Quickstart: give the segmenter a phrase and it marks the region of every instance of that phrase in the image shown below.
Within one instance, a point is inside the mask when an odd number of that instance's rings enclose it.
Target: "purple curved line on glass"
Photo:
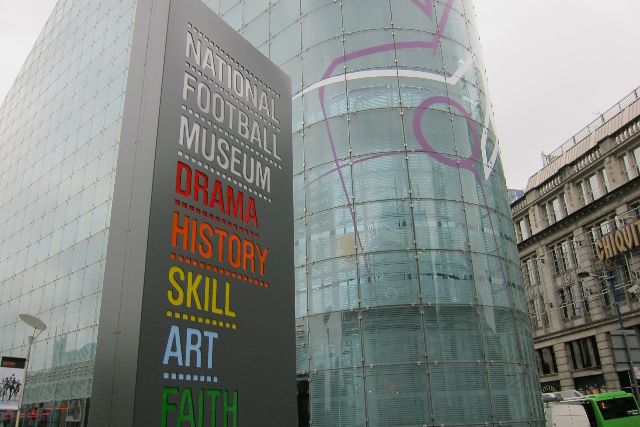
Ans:
[[[328,78],[338,66],[351,60],[360,58],[375,54],[394,50],[424,48],[433,49],[434,54],[440,45],[440,41],[443,31],[446,26],[451,8],[454,0],[449,0],[446,5],[443,13],[442,20],[437,26],[433,39],[429,42],[413,41],[384,44],[363,49],[352,52],[341,57],[334,58],[322,76],[322,80]],[[351,202],[349,196],[341,164],[338,159],[335,144],[330,126],[327,118],[325,102],[325,88],[324,86],[319,89],[318,94],[324,122],[328,137],[330,146],[343,191],[346,202],[351,215],[354,228],[355,237],[358,245],[364,253],[364,250],[356,222],[355,213]],[[425,8],[418,6],[422,12],[429,16],[425,12]]]
[[[422,10],[424,14],[428,16],[431,19],[433,19],[433,0],[426,0],[423,2],[420,0],[412,0],[415,5]]]
[[[507,273],[501,258],[500,247],[496,233],[496,227],[493,222],[491,214],[491,210],[488,205],[486,193],[481,177],[477,170],[481,155],[482,145],[476,122],[472,120],[465,108],[458,102],[446,96],[434,96],[425,100],[418,106],[413,118],[413,132],[424,151],[440,162],[451,167],[465,169],[471,172],[475,177],[477,185],[480,191],[491,230],[496,252],[496,256],[500,265],[502,276],[511,307],[513,304],[513,297],[508,285]],[[457,160],[438,152],[433,149],[426,139],[422,130],[421,121],[424,111],[434,104],[446,104],[456,109],[465,117],[472,134],[472,151],[469,157]]]
[[[476,122],[472,120],[465,108],[458,102],[446,96],[434,96],[423,101],[417,108],[413,117],[413,131],[416,138],[423,149],[426,152],[438,161],[448,166],[461,168],[471,171],[479,180],[479,176],[476,167],[480,161],[481,151],[481,141]],[[465,118],[470,128],[472,136],[472,152],[468,158],[456,159],[443,154],[434,150],[425,137],[422,128],[421,120],[424,113],[428,108],[437,104],[446,104],[458,110]]]
[[[471,118],[464,106],[446,96],[434,96],[423,101],[417,108],[413,118],[413,131],[422,149],[412,150],[412,152],[428,154],[441,163],[451,167],[458,167],[471,171],[478,179],[477,165],[480,161],[482,145],[477,123]],[[472,154],[467,158],[456,159],[443,154],[434,149],[427,141],[422,130],[421,121],[423,113],[431,106],[438,104],[446,104],[457,109],[466,120],[470,128],[472,135]],[[405,151],[394,150],[378,153],[349,161],[351,165],[387,156],[405,154]],[[304,187],[308,187],[322,178],[337,171],[338,167],[335,167],[313,179]],[[344,161],[339,168],[345,167]]]
[[[407,153],[405,150],[397,151],[399,150],[395,150],[391,151],[382,152],[378,153],[346,162],[343,161],[340,167],[345,167],[347,162],[352,165],[360,163],[378,158],[396,155],[404,155]],[[337,166],[331,169],[315,178],[305,185],[305,188],[307,188],[318,181],[322,178],[333,173],[337,171]],[[421,149],[415,149],[410,151],[413,153],[422,153],[431,154],[427,150]]]
[[[349,163],[353,165],[359,163],[378,158],[387,156],[405,154],[405,151],[397,151],[393,151],[383,152],[368,156],[356,159],[357,160],[351,160]],[[338,166],[331,169],[315,178],[305,185],[305,188],[307,188],[322,178],[335,172],[338,170]],[[345,167],[344,161],[340,166],[340,168]],[[422,151],[421,149],[416,151]]]

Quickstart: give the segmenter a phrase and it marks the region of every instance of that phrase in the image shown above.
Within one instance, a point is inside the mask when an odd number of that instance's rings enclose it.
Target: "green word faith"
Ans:
[[[191,388],[164,387],[162,395],[162,408],[161,427],[173,426],[210,427],[238,427],[238,391],[234,391],[202,388],[193,392]],[[233,398],[230,404],[230,394]]]

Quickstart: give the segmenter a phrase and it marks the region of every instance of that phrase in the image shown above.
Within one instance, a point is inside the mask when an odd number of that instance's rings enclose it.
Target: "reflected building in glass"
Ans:
[[[493,126],[472,3],[465,0],[208,0],[204,1],[292,77],[293,98],[297,362],[302,407],[309,403],[301,422],[319,426],[386,426],[481,425],[542,426],[543,417],[531,335],[504,179]],[[20,356],[26,352],[28,327],[17,322],[19,311],[38,315],[49,327],[34,346],[25,401],[40,408],[35,417],[58,426],[74,399],[85,405],[91,389],[98,318],[136,0],[60,0],[0,110],[0,309],[0,354]]]
[[[18,320],[18,313],[35,314],[47,324],[47,329],[36,341],[29,365],[29,376],[25,396],[31,425],[64,425],[65,420],[82,418],[91,392],[101,294],[116,166],[135,8],[134,0],[107,0],[101,1],[59,0],[0,109],[0,205],[3,213],[0,222],[0,355],[25,356],[30,328]],[[0,414],[1,422],[7,422],[8,413]],[[71,405],[75,411],[68,415]]]
[[[290,74],[293,84],[293,119],[297,350],[299,391],[308,392],[310,421],[315,426],[543,425],[542,408],[514,233],[492,117],[473,6],[470,0],[244,0],[207,2],[266,55]]]

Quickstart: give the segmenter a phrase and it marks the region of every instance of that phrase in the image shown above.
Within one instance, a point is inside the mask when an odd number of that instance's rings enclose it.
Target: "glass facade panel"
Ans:
[[[415,260],[411,253],[403,252],[389,252],[382,254],[377,253],[369,256],[359,256],[358,263],[361,303],[365,307],[415,304],[419,303],[418,275]]]
[[[342,20],[340,4],[332,2],[314,10],[302,18],[302,46],[304,50],[327,40],[340,36],[342,33]]]
[[[374,75],[374,77],[367,79],[361,79],[351,80],[347,82],[347,98],[348,107],[350,112],[358,112],[389,107],[399,107],[400,103],[400,99],[398,93],[398,82],[396,77],[379,77]]]
[[[310,406],[310,414],[314,424],[339,427],[362,427],[366,425],[365,416],[366,412],[364,401],[364,378],[361,370],[347,369],[316,370],[309,374],[310,388],[309,394],[311,402],[322,402],[322,404]]]
[[[347,33],[365,30],[389,28],[391,24],[391,17],[389,4],[389,0],[351,0],[343,4],[343,11],[344,31]]]
[[[430,367],[430,382],[434,416],[436,426],[441,424],[458,426],[467,425],[482,425],[486,423],[493,426],[492,415],[493,406],[488,381],[488,376],[484,367],[475,363],[454,363],[440,363]]]
[[[353,258],[336,261],[319,262],[309,267],[308,280],[308,310],[312,313],[321,313],[333,311],[346,310],[358,307],[358,292],[355,267]]]
[[[369,426],[383,427],[392,425],[415,426],[424,425],[431,421],[431,407],[427,389],[427,376],[424,366],[415,364],[366,368],[367,406],[369,421]]]
[[[355,201],[360,201],[364,202],[378,200],[408,198],[409,194],[409,186],[406,161],[400,156],[388,156],[370,159],[369,155],[353,160],[353,173]]]
[[[382,46],[389,45],[393,45],[393,33],[389,30],[369,30],[355,33],[347,33],[344,38],[345,52],[355,52],[366,49],[372,45],[377,45]],[[385,68],[393,66],[395,57],[393,49],[372,55],[356,56],[352,59],[345,62],[347,72],[370,69],[384,66]]]

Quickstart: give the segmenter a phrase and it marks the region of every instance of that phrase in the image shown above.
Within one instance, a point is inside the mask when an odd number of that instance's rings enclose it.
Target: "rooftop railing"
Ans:
[[[590,134],[594,132],[618,114],[625,108],[640,98],[640,87],[639,86],[613,106],[606,111],[584,128],[549,154],[543,154],[543,165],[545,166],[551,163],[572,147],[585,138]]]

